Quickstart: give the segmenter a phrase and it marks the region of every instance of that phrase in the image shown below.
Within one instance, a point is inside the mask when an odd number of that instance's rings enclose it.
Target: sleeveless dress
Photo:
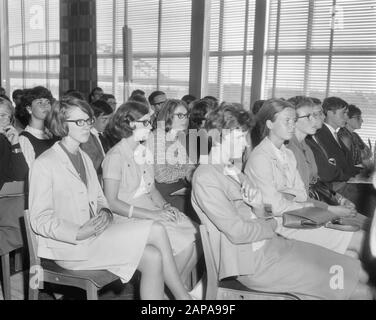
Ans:
[[[161,210],[154,202],[150,193],[151,188],[154,187],[154,169],[151,161],[152,157],[147,161],[145,157],[148,149],[140,145],[133,155],[131,149],[126,140],[127,139],[123,139],[113,148],[107,154],[103,162],[103,178],[106,179],[120,180],[120,184],[118,194],[118,199],[130,205],[154,211]],[[165,221],[161,222],[166,229],[173,251],[173,255],[177,255],[195,242],[197,234],[197,230],[194,224],[187,216],[179,222]],[[129,220],[141,220],[137,218],[132,218]]]

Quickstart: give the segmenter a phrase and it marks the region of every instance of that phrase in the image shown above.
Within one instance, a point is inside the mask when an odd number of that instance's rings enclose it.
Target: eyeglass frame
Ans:
[[[87,124],[85,125],[91,126],[96,122],[95,118],[87,118],[89,119],[84,120],[86,119],[69,120],[65,120],[64,122],[73,123],[77,124],[75,125],[79,127],[84,127],[85,123]],[[90,120],[91,123],[87,122]],[[83,124],[78,124],[81,123]]]
[[[173,113],[173,115],[178,117],[180,120],[187,119],[189,118],[189,114],[188,112],[186,113]]]
[[[143,127],[148,127],[149,125],[152,126],[152,121],[150,120],[142,120],[144,121],[134,120],[136,121],[131,121],[137,123],[141,123],[145,126]]]
[[[315,112],[307,114],[308,115],[300,116],[296,117],[297,120],[302,118],[306,118],[312,121],[313,120],[317,119],[322,115],[322,111],[320,112],[315,113],[317,112]],[[312,116],[313,118],[313,119],[311,118]]]

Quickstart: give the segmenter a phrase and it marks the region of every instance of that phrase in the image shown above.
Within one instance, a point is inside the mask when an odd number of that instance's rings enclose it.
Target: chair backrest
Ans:
[[[37,255],[37,238],[35,232],[32,230],[30,222],[30,214],[28,210],[24,210],[25,230],[26,228],[27,241],[30,259],[30,265],[32,266],[36,265],[40,265],[40,259]]]
[[[216,265],[212,249],[210,242],[209,234],[206,226],[202,224],[200,227],[200,231],[201,239],[204,253],[207,275],[207,285],[206,292],[205,296],[206,300],[215,300],[217,295],[219,278],[218,280],[218,269]]]

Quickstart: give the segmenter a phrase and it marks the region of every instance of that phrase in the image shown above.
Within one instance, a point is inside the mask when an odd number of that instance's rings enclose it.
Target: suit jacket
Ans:
[[[264,204],[270,206],[274,215],[279,216],[288,211],[303,208],[304,206],[301,202],[309,201],[305,186],[299,173],[296,159],[292,151],[283,144],[279,151],[268,138],[265,138],[251,153],[244,170],[245,174],[253,181],[260,190],[262,194]],[[281,161],[278,152],[284,155],[286,161]]]
[[[88,258],[87,241],[77,241],[76,238],[79,228],[90,219],[89,202],[94,212],[98,212],[102,207],[109,207],[101,189],[96,172],[88,155],[80,150],[86,170],[87,186],[84,184],[64,150],[57,143],[35,160],[30,171],[30,182],[29,203],[30,219],[32,228],[38,235],[38,256],[54,260],[84,260]]]
[[[218,270],[220,279],[232,276],[245,275],[253,275],[257,262],[254,258],[254,251],[262,249],[265,243],[263,240],[270,239],[275,236],[270,220],[258,219],[254,216],[251,207],[244,203],[240,190],[240,184],[234,181],[223,173],[223,166],[219,165],[200,165],[194,174],[192,182],[192,204],[202,223],[207,226],[215,260]]]
[[[102,170],[101,165],[103,161],[104,157],[104,155],[100,145],[98,144],[100,143],[95,136],[91,133],[90,132],[90,137],[86,143],[81,144],[81,149],[86,152],[92,161],[96,170],[98,174],[98,175],[102,174]]]
[[[325,150],[327,154],[329,159],[331,158],[335,159],[336,166],[338,167],[340,174],[335,176],[333,180],[327,182],[341,181],[345,181],[349,180],[353,176],[355,176],[358,172],[357,168],[354,165],[351,154],[344,144],[340,138],[338,143],[335,139],[330,131],[325,124],[321,129],[317,131],[315,136],[318,140],[320,144]]]
[[[328,155],[323,147],[318,144],[311,136],[307,136],[305,141],[311,149],[314,155],[317,166],[318,171],[318,175],[323,182],[330,183],[336,181],[344,181],[348,180],[348,177],[341,168],[332,161],[329,161]]]

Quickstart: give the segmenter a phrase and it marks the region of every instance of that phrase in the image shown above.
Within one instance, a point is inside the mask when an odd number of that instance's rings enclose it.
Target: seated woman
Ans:
[[[270,219],[254,214],[254,208],[263,208],[259,191],[254,189],[244,193],[236,174],[233,175],[233,160],[241,157],[245,147],[246,134],[249,129],[248,123],[249,115],[247,111],[239,111],[234,108],[231,112],[233,117],[226,119],[223,111],[214,112],[208,115],[206,126],[208,130],[215,130],[219,132],[217,140],[213,142],[213,146],[209,158],[209,164],[200,164],[193,177],[192,203],[203,224],[208,227],[209,235],[219,273],[219,278],[235,277],[246,286],[252,289],[273,292],[289,292],[297,295],[304,299],[341,299],[370,298],[369,288],[365,284],[368,278],[365,272],[361,269],[359,260],[333,252],[321,247],[298,241],[287,239],[276,234],[277,223],[274,219]],[[333,265],[340,265],[344,271],[344,290],[332,290],[330,284],[332,275],[329,271]]]
[[[360,109],[354,105],[349,105],[347,115],[348,119],[347,119],[345,127],[341,128],[338,133],[338,136],[343,142],[346,146],[351,152],[353,161],[355,165],[359,164],[363,164],[363,162],[367,162],[372,156],[372,152],[370,148],[364,142],[360,137],[355,131],[361,129],[363,121],[362,117],[362,113]]]
[[[190,299],[179,276],[172,254],[172,250],[164,227],[150,220],[133,220],[113,215],[104,196],[91,160],[78,146],[88,140],[94,116],[90,107],[86,102],[71,97],[67,98],[54,104],[49,119],[49,124],[53,133],[63,139],[34,161],[31,169],[30,182],[30,219],[32,228],[38,235],[38,256],[53,260],[63,268],[74,270],[108,270],[121,278],[123,282],[129,281],[137,268],[142,273],[140,294],[142,299],[163,299],[165,282],[177,299]]]
[[[186,214],[191,218],[195,219],[197,218],[191,205],[190,196],[190,182],[194,171],[196,167],[196,162],[191,160],[188,154],[189,146],[187,146],[188,138],[187,132],[188,128],[189,116],[188,109],[186,103],[181,100],[169,99],[164,103],[162,108],[158,114],[157,123],[157,131],[150,137],[154,139],[153,143],[154,155],[154,165],[155,183],[156,187],[166,201]],[[174,196],[173,193],[180,190],[186,190],[183,194]]]
[[[45,151],[51,147],[57,140],[45,126],[45,121],[51,109],[52,94],[49,90],[43,87],[36,87],[32,89],[27,89],[23,91],[22,102],[22,112],[29,120],[28,125],[20,135],[20,142],[21,148],[24,154],[29,167],[30,168],[34,160]]]
[[[188,217],[165,200],[155,186],[153,161],[149,162],[148,155],[152,157],[152,153],[146,147],[143,142],[147,140],[151,130],[150,116],[149,109],[146,105],[133,101],[129,101],[118,108],[110,122],[109,127],[113,134],[122,140],[108,152],[103,162],[104,191],[112,210],[121,216],[128,217],[130,221],[159,221],[166,228],[178,269],[185,281],[197,261],[197,256],[195,243],[197,230]]]
[[[323,227],[316,229],[295,229],[282,227],[282,214],[287,211],[314,206],[308,197],[305,186],[300,176],[294,154],[285,146],[284,142],[290,140],[294,134],[296,119],[295,107],[288,102],[277,99],[270,99],[264,103],[257,116],[263,138],[262,142],[253,150],[245,167],[245,173],[252,180],[261,191],[264,204],[270,206],[278,222],[277,232],[285,237],[316,244],[337,252],[351,254],[360,253],[364,235],[362,231],[350,232],[330,229]]]
[[[19,143],[19,136],[17,130],[13,127],[14,119],[14,109],[10,102],[4,98],[0,98],[0,191],[4,191],[3,187],[5,183],[16,181],[24,181],[28,173],[28,167]],[[23,213],[25,206],[25,200],[23,195],[2,198],[0,194],[0,255],[6,254],[18,248],[23,246],[21,230],[19,220]]]
[[[287,100],[296,108],[297,118],[294,134],[286,146],[293,152],[297,162],[297,168],[306,189],[307,193],[314,202],[315,206],[320,207],[340,216],[357,216],[355,205],[350,201],[338,193],[331,189],[331,185],[320,181],[314,155],[311,149],[307,144],[305,140],[308,135],[313,135],[317,132],[316,121],[320,121],[320,114],[314,111],[315,104],[310,98],[302,96],[297,96]],[[327,191],[328,196],[321,193],[315,192],[315,185]],[[357,215],[361,221],[365,220],[365,216]],[[317,197],[311,198],[311,194],[316,194]]]

